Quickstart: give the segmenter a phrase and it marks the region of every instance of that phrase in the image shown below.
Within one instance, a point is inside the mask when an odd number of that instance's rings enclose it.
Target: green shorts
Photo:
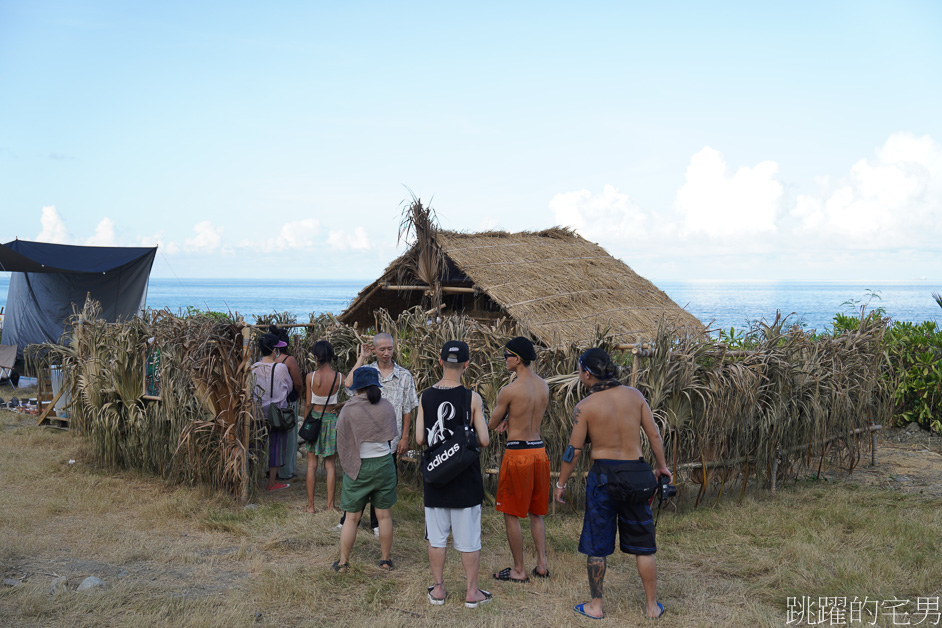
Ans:
[[[346,512],[361,512],[368,501],[372,502],[373,507],[377,509],[389,509],[397,502],[397,475],[391,453],[380,457],[362,459],[357,479],[353,479],[344,472],[342,494],[340,506]]]
[[[337,439],[336,426],[338,415],[334,412],[324,412],[322,420],[322,428],[318,439],[316,443],[307,443],[306,446],[307,451],[317,456],[325,457],[337,454]]]

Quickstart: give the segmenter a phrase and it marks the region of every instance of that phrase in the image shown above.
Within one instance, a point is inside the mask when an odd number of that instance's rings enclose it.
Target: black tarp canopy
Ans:
[[[141,313],[145,305],[150,271],[156,254],[156,247],[103,247],[66,245],[17,240],[0,245],[0,271],[12,272],[0,344],[18,346],[17,355],[21,358],[23,348],[30,344],[59,341],[68,318],[73,312],[73,306],[82,306],[89,295],[102,304],[102,318],[114,322]]]

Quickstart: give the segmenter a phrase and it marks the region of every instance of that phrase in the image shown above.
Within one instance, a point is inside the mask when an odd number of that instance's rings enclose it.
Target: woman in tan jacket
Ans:
[[[334,570],[339,572],[347,570],[349,556],[356,536],[358,523],[367,501],[372,502],[378,521],[381,552],[380,568],[388,570],[394,566],[390,558],[393,532],[390,510],[396,501],[397,475],[390,442],[398,437],[395,409],[389,401],[382,398],[377,369],[361,366],[353,372],[351,389],[355,391],[355,396],[344,405],[337,422],[337,449],[344,472],[341,506],[347,515],[341,531],[340,559],[333,563]]]

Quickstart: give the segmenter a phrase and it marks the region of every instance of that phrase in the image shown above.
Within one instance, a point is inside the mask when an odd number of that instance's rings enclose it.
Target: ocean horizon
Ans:
[[[926,281],[871,282],[739,281],[695,281],[653,281],[655,285],[702,322],[714,329],[744,329],[756,320],[772,321],[778,311],[809,328],[823,331],[831,326],[836,313],[859,313],[859,306],[869,302],[869,309],[882,307],[893,320],[913,322],[932,321],[942,324],[942,310],[932,297],[932,291],[942,292],[942,286]],[[147,307],[154,309],[167,309],[174,313],[185,312],[188,307],[240,315],[253,322],[257,316],[279,312],[289,312],[300,322],[307,322],[311,314],[341,313],[371,280],[211,279],[152,278],[148,288]],[[9,285],[9,275],[0,276],[0,306],[5,307]]]

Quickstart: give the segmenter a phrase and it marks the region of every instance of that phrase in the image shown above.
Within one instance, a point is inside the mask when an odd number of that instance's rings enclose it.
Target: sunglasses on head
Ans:
[[[592,370],[585,365],[583,361],[581,355],[577,360],[577,365],[579,370],[587,373],[594,376],[599,377]]]

